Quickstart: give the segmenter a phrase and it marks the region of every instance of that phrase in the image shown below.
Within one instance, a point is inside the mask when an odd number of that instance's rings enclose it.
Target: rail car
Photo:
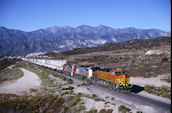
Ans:
[[[22,58],[23,61],[26,61],[32,63],[49,68],[53,69],[59,72],[67,74],[67,75],[79,78],[84,79],[84,82],[88,83],[92,83],[101,85],[112,88],[112,89],[117,90],[124,90],[131,91],[129,90],[133,87],[132,86],[130,83],[130,76],[128,75],[126,70],[118,69],[112,69],[106,68],[94,67],[82,66],[74,64],[67,64],[67,61],[65,60],[59,60],[41,59],[36,59],[26,58]]]
[[[129,89],[127,90],[131,89],[132,85],[131,86],[129,79],[130,81],[130,76],[128,75],[126,70],[118,69],[103,69],[99,70],[95,69],[97,70],[92,69],[94,70],[93,73],[93,79],[97,81],[98,84],[102,84],[112,88],[113,89]]]

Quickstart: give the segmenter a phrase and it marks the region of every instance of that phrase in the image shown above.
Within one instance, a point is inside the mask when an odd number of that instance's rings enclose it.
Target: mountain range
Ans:
[[[117,43],[126,41],[134,39],[150,39],[162,36],[167,36],[167,37],[171,35],[171,34],[172,33],[157,29],[139,29],[132,27],[121,29],[115,29],[107,26],[101,25],[95,27],[84,25],[76,27],[64,26],[60,27],[58,26],[50,27],[33,31],[29,32],[13,29],[9,29],[5,27],[0,27],[0,56],[24,56],[30,53],[46,52],[61,51],[70,50],[74,48],[81,48],[98,46],[103,45],[109,43]]]

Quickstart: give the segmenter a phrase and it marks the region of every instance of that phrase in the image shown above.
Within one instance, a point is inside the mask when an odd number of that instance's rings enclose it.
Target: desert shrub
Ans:
[[[96,94],[92,94],[92,97],[95,98],[98,96]]]
[[[112,103],[112,105],[117,105],[114,103]]]
[[[107,98],[109,98],[109,96],[104,97]]]
[[[83,86],[87,84],[85,83],[80,84],[76,85],[79,87],[79,86]]]
[[[79,111],[86,110],[86,107],[83,105],[79,105],[78,108]]]
[[[4,95],[0,95],[0,97],[2,101],[0,101],[0,112],[3,113],[19,113],[17,112],[24,113],[47,113],[51,110],[53,112],[58,111],[56,110],[62,111],[66,111],[70,108],[63,106],[63,105],[65,101],[63,98],[59,98],[58,95],[51,95],[39,96],[41,95],[33,96],[19,96],[12,94],[14,95],[8,94]]]
[[[144,90],[148,92],[149,93],[151,93],[151,89],[155,86],[145,85],[144,88]]]
[[[97,113],[97,109],[92,109],[87,112],[88,113]]]
[[[63,110],[64,113],[68,111],[69,109],[69,107],[67,106],[63,106],[63,108],[64,112]]]
[[[119,112],[125,113],[130,111],[130,109],[122,105],[120,105],[118,109]]]
[[[23,72],[19,69],[15,68],[9,69],[6,68],[6,69],[1,70],[0,75],[0,81],[10,80],[19,78],[23,76]]]
[[[72,86],[68,87],[68,90],[73,90],[74,88],[75,87],[70,87]]]
[[[50,80],[48,80],[46,84],[50,87],[55,87],[56,85]]]
[[[68,80],[67,79],[66,77],[62,76],[61,75],[61,79],[64,81]]]
[[[70,86],[66,88],[62,88],[62,90],[73,90],[75,88]]]
[[[164,85],[163,84],[160,88],[160,90],[165,91],[169,90],[168,89],[168,87]]]
[[[137,111],[136,113],[143,113],[141,111]]]
[[[82,83],[81,86],[87,85],[86,84],[86,83]]]
[[[106,109],[102,109],[97,113],[105,113],[106,111]]]
[[[75,99],[77,104],[79,102],[81,101],[81,98],[78,94]]]
[[[69,94],[71,94],[71,92],[67,91],[68,92],[63,92],[61,95],[61,96]]]
[[[98,101],[102,100],[101,99],[97,97],[93,100]]]
[[[63,98],[58,98],[55,103],[54,106],[56,108],[61,108],[63,104],[65,101]]]
[[[160,87],[158,87],[147,85],[146,84],[144,90],[149,93],[150,93],[160,96],[171,99],[171,87],[163,85]]]
[[[37,92],[37,89],[31,88],[30,87],[30,92]]]
[[[16,59],[12,59],[6,58],[2,58],[0,61],[0,70],[5,69],[7,67],[16,63],[16,61],[19,61]]]
[[[113,109],[109,109],[104,113],[112,113],[113,111]]]
[[[68,80],[67,78],[67,82],[70,84],[73,84],[73,80],[69,78]]]
[[[164,97],[168,98],[169,96],[170,95],[166,92],[163,92],[162,95],[162,97]]]
[[[162,58],[161,63],[164,63],[168,61],[168,58]]]
[[[83,94],[79,92],[77,95],[80,96]]]

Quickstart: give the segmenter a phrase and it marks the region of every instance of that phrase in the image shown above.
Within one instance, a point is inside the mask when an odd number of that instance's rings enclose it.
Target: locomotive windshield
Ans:
[[[122,74],[127,74],[127,71],[123,71]]]
[[[116,76],[122,75],[121,74],[121,72],[115,72]]]
[[[100,71],[104,71],[109,72],[113,69],[111,68],[105,68],[95,67],[90,68],[94,71],[98,71],[96,70]]]

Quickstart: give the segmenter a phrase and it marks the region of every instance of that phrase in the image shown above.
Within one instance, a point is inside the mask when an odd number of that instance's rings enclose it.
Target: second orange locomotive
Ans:
[[[96,83],[108,86],[114,89],[127,89],[131,88],[130,79],[130,77],[125,70],[119,69],[113,70],[115,69],[105,69],[97,67],[91,67],[75,65],[65,64],[63,67],[63,71],[66,72],[67,72],[72,76],[79,77],[84,79],[88,81],[88,80],[92,82],[90,83]]]

